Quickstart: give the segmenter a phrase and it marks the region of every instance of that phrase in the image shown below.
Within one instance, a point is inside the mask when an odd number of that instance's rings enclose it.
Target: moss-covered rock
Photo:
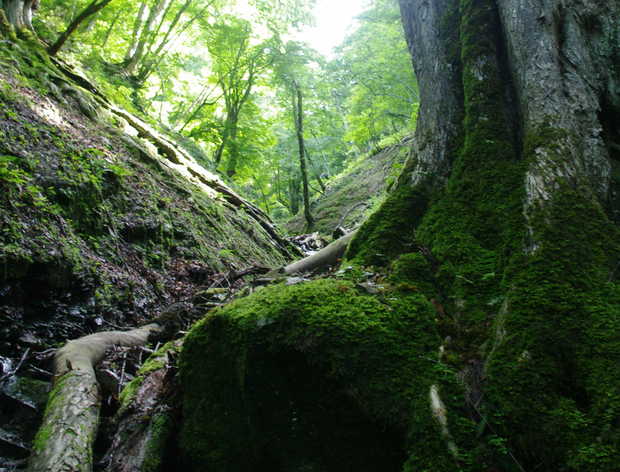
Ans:
[[[434,326],[434,311],[424,296],[418,294],[398,295],[391,293],[380,299],[359,292],[352,283],[344,281],[319,280],[298,285],[270,287],[215,312],[197,324],[187,336],[179,362],[183,392],[183,425],[179,441],[185,470],[241,471],[247,470],[299,471],[400,470],[410,454],[410,447],[424,441],[424,448],[416,447],[421,458],[435,456],[434,463],[443,463],[446,467],[433,470],[451,470],[452,464],[435,430],[428,399],[430,384],[438,375],[436,356],[429,354],[437,349],[439,342]]]

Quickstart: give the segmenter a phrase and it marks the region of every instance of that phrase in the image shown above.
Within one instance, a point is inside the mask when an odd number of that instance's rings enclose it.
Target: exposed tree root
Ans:
[[[96,435],[98,425],[100,401],[100,389],[95,376],[94,367],[105,355],[106,350],[114,346],[134,347],[145,344],[151,335],[161,332],[163,328],[158,322],[125,332],[113,331],[96,333],[69,342],[57,352],[54,361],[55,380],[53,389],[49,396],[43,422],[36,436],[28,468],[28,472],[65,472],[69,471],[88,472],[92,471],[92,448]]]
[[[288,275],[301,272],[308,272],[317,268],[335,264],[338,259],[342,257],[349,243],[356,232],[357,231],[353,231],[338,239],[316,253],[305,258],[290,264],[284,267],[283,272]]]

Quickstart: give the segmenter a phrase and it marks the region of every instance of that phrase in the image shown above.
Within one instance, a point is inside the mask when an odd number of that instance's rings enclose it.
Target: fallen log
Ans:
[[[343,256],[349,243],[357,231],[353,231],[335,241],[334,241],[324,248],[314,254],[288,265],[284,267],[283,272],[288,275],[303,272],[308,272],[320,267],[323,267],[336,264],[339,258]]]
[[[28,472],[91,472],[93,461],[92,448],[97,431],[101,398],[100,388],[95,376],[94,366],[104,357],[106,350],[114,346],[132,347],[146,344],[150,336],[160,333],[163,329],[163,324],[152,323],[129,331],[109,331],[92,334],[69,342],[56,353],[54,361],[54,386],[49,396],[42,424],[35,438],[28,468]]]

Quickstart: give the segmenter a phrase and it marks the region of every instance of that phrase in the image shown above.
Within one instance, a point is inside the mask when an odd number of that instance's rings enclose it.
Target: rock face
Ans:
[[[106,320],[119,324],[155,316],[161,307],[179,301],[191,301],[192,292],[213,273],[257,264],[278,266],[288,258],[288,249],[265,215],[227,187],[163,135],[144,122],[77,85],[32,45],[20,42],[3,42],[0,51],[2,89],[0,96],[0,180],[2,187],[0,250],[0,308],[10,316],[2,318],[0,344],[21,336],[27,322],[33,336],[50,338],[45,324],[56,318],[64,328],[56,334],[58,340],[76,337],[80,330],[95,328]],[[75,96],[97,110],[98,121],[93,121],[82,113]],[[58,91],[58,98],[44,95],[45,88]]]

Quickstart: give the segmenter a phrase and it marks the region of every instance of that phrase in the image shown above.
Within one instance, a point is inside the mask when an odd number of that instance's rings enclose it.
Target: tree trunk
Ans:
[[[236,170],[238,162],[239,154],[239,149],[237,141],[237,136],[238,130],[237,123],[237,119],[235,119],[232,124],[232,127],[230,133],[229,146],[229,156],[227,164],[227,173],[228,177],[232,177],[236,174]]]
[[[159,58],[163,50],[168,44],[171,34],[176,27],[183,14],[190,6],[193,0],[185,0],[185,2],[177,12],[166,31],[163,38],[155,50],[156,51],[152,51],[154,44],[150,47],[146,54],[145,60],[142,65],[138,74],[139,81],[144,82],[149,76],[157,62],[157,58]],[[160,23],[160,28],[163,21],[166,15],[164,14]],[[172,6],[173,2],[170,2],[168,9]]]
[[[116,14],[111,22],[110,22],[105,34],[102,42],[101,43],[101,49],[105,49],[105,48],[113,30],[120,17],[123,12],[122,10],[119,10]]]
[[[128,74],[134,74],[138,65],[142,59],[149,40],[151,40],[155,22],[166,6],[166,0],[156,0],[150,10],[146,22],[142,27],[138,27],[139,33],[136,38],[133,39],[135,46],[132,52],[127,56],[129,56],[124,63],[123,70]],[[137,33],[136,28],[134,28],[134,33]]]
[[[223,153],[228,143],[228,140],[231,132],[233,119],[231,114],[229,112],[225,120],[223,131],[222,130],[221,142],[218,147],[214,156],[214,162],[216,169],[220,164],[222,160]]]
[[[419,280],[430,277],[441,330],[451,342],[441,348],[454,375],[433,386],[435,394],[461,386],[461,396],[431,402],[433,408],[440,404],[443,416],[435,415],[446,455],[484,466],[486,470],[550,470],[613,471],[620,459],[620,351],[618,347],[620,288],[617,281],[620,252],[618,181],[614,177],[620,163],[618,149],[620,99],[617,66],[620,3],[567,0],[399,0],[404,26],[419,84],[421,101],[415,143],[397,186],[380,209],[361,227],[348,250],[348,257],[363,264],[386,265],[405,253],[426,258],[429,275],[418,272]],[[442,459],[423,437],[410,437],[417,470],[456,470],[453,461]],[[478,433],[467,433],[466,423]]]
[[[128,64],[136,50],[139,39],[141,35],[141,31],[143,27],[144,15],[147,7],[148,1],[146,0],[142,0],[138,13],[134,20],[133,30],[131,37],[131,42],[126,52],[125,57],[123,62]]]
[[[294,174],[289,177],[288,184],[288,194],[289,208],[292,215],[296,215],[299,211],[300,201],[300,191],[301,179],[299,175]]]
[[[32,27],[32,20],[33,12],[38,6],[38,2],[34,0],[4,0],[0,5],[0,10],[2,10],[10,27],[17,32],[24,30],[34,31]]]
[[[305,146],[303,132],[303,98],[301,90],[297,83],[293,82],[294,95],[293,98],[293,103],[295,126],[298,143],[300,168],[302,183],[304,211],[304,216],[306,220],[306,231],[311,232],[314,225],[314,220],[311,214],[309,191],[308,174],[305,153]]]
[[[111,2],[113,0],[93,0],[85,9],[80,12],[63,33],[59,37],[55,43],[49,47],[48,51],[51,56],[54,56],[62,47],[74,31],[82,24],[84,20],[94,15]]]

